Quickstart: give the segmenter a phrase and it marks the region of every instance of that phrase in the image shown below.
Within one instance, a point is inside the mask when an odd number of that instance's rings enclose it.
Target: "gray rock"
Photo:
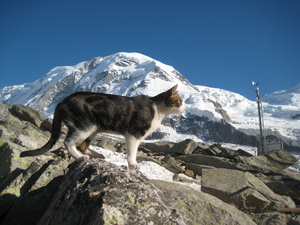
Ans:
[[[50,205],[38,224],[44,225],[51,224],[87,224],[177,224],[186,224],[181,214],[165,205],[158,194],[158,189],[150,183],[150,181],[139,172],[133,169],[125,167],[119,167],[107,162],[102,161],[98,159],[95,159],[73,165],[64,179]]]
[[[170,149],[174,146],[175,143],[169,142],[143,142],[145,143],[141,143],[140,146],[150,150],[150,151],[154,152],[158,152],[171,153]]]
[[[6,216],[4,222],[3,220],[2,225],[30,225],[37,224],[47,209],[51,202],[64,176],[59,176],[55,178],[46,186],[30,192],[24,196],[19,198],[13,206]]]
[[[297,158],[296,158],[286,151],[284,150],[274,150],[264,155],[255,157],[242,157],[240,158],[240,162],[235,167],[241,170],[254,171],[256,171],[261,172],[266,174],[271,173],[275,173],[280,171],[294,164],[298,161]]]
[[[108,149],[115,152],[120,150],[123,149],[125,150],[125,144],[124,140],[113,138],[108,137],[108,136],[103,135],[101,136],[97,136],[92,143],[92,144],[105,149]]]
[[[259,213],[264,212],[271,211],[277,208],[295,207],[294,202],[288,197],[280,196],[276,194],[272,191],[261,181],[253,175],[248,172],[238,171],[239,170],[218,169],[213,170],[204,170],[202,176],[202,181],[201,190],[206,193],[210,194],[218,198],[227,203],[235,205],[240,210]]]
[[[184,168],[180,165],[182,164],[176,160],[168,154],[166,154],[164,158],[161,160],[164,162],[168,165],[167,167],[165,166],[166,169],[168,167],[171,172],[178,173],[182,173],[184,172]]]
[[[0,214],[1,218],[4,218],[8,211],[20,197],[24,196],[29,192],[33,191],[45,186],[56,177],[65,174],[68,169],[69,159],[68,154],[62,154],[66,152],[66,150],[60,147],[63,145],[61,140],[56,144],[56,148],[60,148],[56,152],[48,153],[41,156],[20,158],[19,156],[22,151],[33,149],[43,146],[47,142],[50,137],[50,133],[42,131],[35,125],[25,120],[18,118],[19,115],[12,110],[8,110],[10,114],[9,119],[4,123],[0,125],[0,208]]]
[[[67,157],[56,156],[54,153],[33,157],[20,158],[19,155],[21,151],[24,151],[22,147],[13,143],[5,142],[0,148],[0,176],[1,180],[0,185],[0,190],[1,194],[12,194],[18,197],[25,195],[28,192],[37,189],[46,185],[55,177],[63,175],[67,171],[67,167],[69,163],[69,158]]]
[[[12,106],[12,108],[18,116],[27,121],[30,122],[38,127],[40,127],[41,124],[44,119],[44,118],[41,113],[40,113],[37,111],[32,109],[32,108],[19,104],[16,104]]]
[[[185,216],[186,220],[186,224],[226,224],[230,225],[234,224],[245,225],[255,224],[246,214],[214,197],[205,193],[196,190],[189,187],[178,184],[164,181],[158,181],[152,180],[151,182],[158,188],[162,191],[161,195],[164,200],[166,205],[176,210],[181,214]]]
[[[42,122],[42,124],[46,130],[51,132],[52,130],[52,119],[48,118],[45,118]]]
[[[291,169],[284,169],[276,174],[267,176],[262,176],[258,177],[261,181],[265,183],[271,190],[277,194],[291,197],[294,202],[298,205],[299,205],[300,201],[300,189],[299,191],[300,183],[300,174],[298,171]]]
[[[191,139],[187,139],[183,141],[178,143],[169,142],[165,141],[163,142],[158,142],[142,143],[141,146],[153,152],[161,152],[169,154],[171,153],[175,153],[183,155],[188,154],[192,154],[192,153],[196,148],[198,144],[194,141]]]
[[[220,168],[235,169],[235,163],[232,162],[228,159],[220,157],[212,156],[197,154],[193,154],[191,155],[183,155],[175,157],[176,160],[180,160],[185,162],[188,163],[193,163],[201,165],[214,166],[212,167]]]
[[[254,222],[258,225],[300,225],[299,219],[297,220],[288,215],[276,212],[271,212],[273,213],[250,213],[248,214],[250,218],[252,218]]]
[[[175,144],[173,146],[170,150],[172,152],[184,155],[191,154],[192,154],[195,149],[196,149],[197,145],[197,143],[191,139],[187,139],[183,141]]]
[[[2,124],[6,122],[10,119],[10,114],[9,109],[12,107],[9,105],[4,103],[0,103],[0,124]]]
[[[198,175],[202,176],[202,171],[205,169],[216,169],[216,168],[212,166],[202,165],[197,164],[193,163],[187,163],[186,165],[186,169],[188,169],[194,171],[195,174]]]

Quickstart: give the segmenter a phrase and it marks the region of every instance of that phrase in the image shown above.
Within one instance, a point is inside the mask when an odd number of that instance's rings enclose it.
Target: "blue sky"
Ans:
[[[239,93],[252,100],[255,100],[255,93],[251,88],[250,81],[258,82],[262,94],[268,94],[280,90],[290,89],[300,83],[300,0],[171,0],[111,0],[107,1],[103,0],[56,0],[46,1],[0,0],[0,89],[6,86],[36,81],[56,66],[66,66],[89,60],[98,56],[106,56],[119,52],[138,52],[172,66],[181,73],[193,84],[219,88]]]

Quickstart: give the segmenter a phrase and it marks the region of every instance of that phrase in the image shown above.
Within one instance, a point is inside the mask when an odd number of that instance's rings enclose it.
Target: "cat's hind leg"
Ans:
[[[142,140],[140,140],[136,138],[132,135],[128,133],[126,133],[125,136],[125,141],[127,156],[128,165],[131,167],[138,169],[139,169],[139,167],[136,160],[137,153],[138,147],[141,141]]]
[[[90,144],[94,138],[97,134],[98,132],[96,131],[93,133],[87,138],[82,142],[76,144],[76,148],[83,153],[90,156],[97,158],[103,158],[103,159],[106,157],[102,156],[104,155],[95,151],[93,151],[89,149],[88,148]]]
[[[71,155],[73,157],[77,160],[80,161],[84,161],[89,159],[89,156],[85,154],[84,154],[76,148],[78,145],[78,143],[82,143],[85,140],[96,131],[96,130],[95,126],[87,131],[82,131],[78,130],[74,131],[69,130],[69,131],[65,140],[64,143],[67,149]]]
[[[83,152],[88,155],[93,157],[100,158],[104,159],[106,157],[102,156],[104,155],[95,151],[93,151],[89,149],[88,148],[88,147],[97,134],[99,132],[97,131],[96,131],[90,135],[84,142],[82,142],[80,146],[83,146],[84,147],[84,151]]]

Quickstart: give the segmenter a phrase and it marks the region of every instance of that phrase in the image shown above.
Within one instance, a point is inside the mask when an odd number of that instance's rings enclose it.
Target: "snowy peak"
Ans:
[[[300,108],[300,84],[297,85],[297,86],[293,88],[288,90],[278,91],[274,93],[267,95],[263,97],[263,101],[264,101],[270,104],[277,105],[289,105],[294,106]]]
[[[176,70],[172,67],[164,64],[151,58],[138,53],[127,53],[121,52],[105,57],[97,57],[87,62],[83,62],[73,66],[64,66],[56,67],[40,79],[34,82],[5,88],[0,91],[0,101],[10,104],[23,104],[32,107],[41,112],[46,116],[50,116],[53,112],[56,105],[59,102],[65,97],[70,94],[77,91],[88,91],[130,96],[141,94],[145,94],[153,96],[163,91],[177,83],[179,84],[179,89],[191,90],[195,90],[192,84]]]

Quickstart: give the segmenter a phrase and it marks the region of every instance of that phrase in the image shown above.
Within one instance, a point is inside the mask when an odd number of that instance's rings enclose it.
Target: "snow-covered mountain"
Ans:
[[[257,102],[249,100],[238,94],[224,90],[196,85],[192,85],[185,77],[172,67],[138,53],[125,53],[121,52],[105,57],[97,57],[87,62],[82,62],[74,66],[61,66],[53,69],[43,77],[32,83],[6,87],[0,90],[0,102],[11,104],[24,104],[42,112],[44,116],[51,117],[57,103],[70,94],[77,91],[88,91],[131,96],[142,94],[153,96],[177,84],[179,85],[179,93],[185,101],[187,111],[181,116],[172,115],[165,120],[156,136],[171,139],[177,133],[185,134],[189,137],[194,136],[204,141],[218,141],[250,145],[257,145],[255,135],[259,134],[257,111]],[[264,118],[267,135],[274,135],[284,140],[287,145],[300,146],[300,84],[291,90],[276,92],[263,98]]]

